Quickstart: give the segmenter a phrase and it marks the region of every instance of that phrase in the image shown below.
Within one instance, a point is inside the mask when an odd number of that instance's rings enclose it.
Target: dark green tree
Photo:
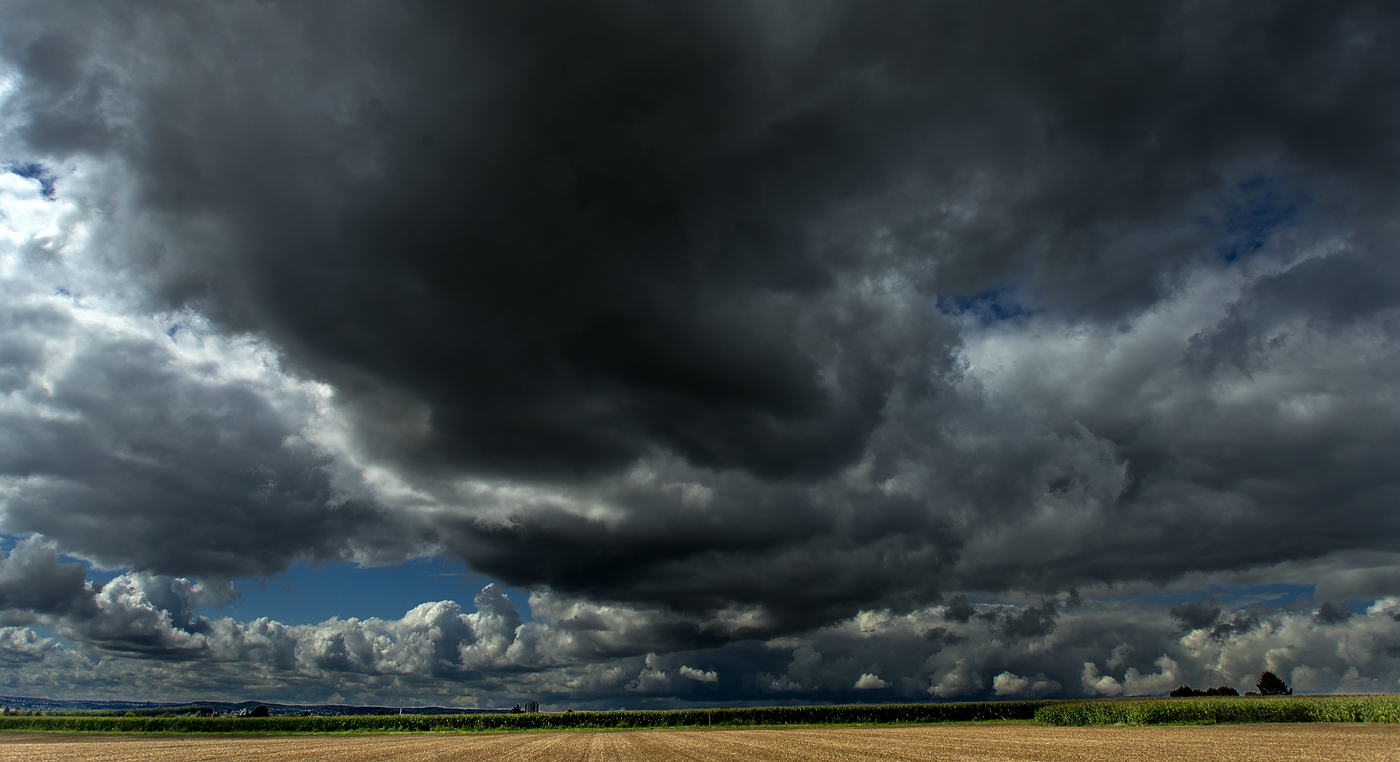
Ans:
[[[1257,680],[1256,687],[1261,695],[1292,695],[1292,689],[1280,678],[1270,671],[1264,671]]]

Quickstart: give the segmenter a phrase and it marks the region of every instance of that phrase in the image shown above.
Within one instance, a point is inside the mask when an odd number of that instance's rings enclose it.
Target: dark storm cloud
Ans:
[[[747,478],[735,477],[712,482],[721,496],[702,508],[675,508],[636,487],[614,493],[613,498],[633,511],[622,526],[552,507],[537,509],[507,525],[464,518],[435,525],[450,545],[485,573],[517,583],[550,585],[577,593],[608,598],[623,590],[634,600],[659,602],[700,617],[690,628],[693,645],[716,639],[815,625],[854,614],[863,601],[903,607],[937,600],[939,572],[955,555],[947,525],[907,499],[883,498],[832,488],[823,495],[828,504],[813,506],[805,490],[764,488]],[[748,607],[765,615],[741,618],[715,626],[705,615]]]
[[[956,622],[965,624],[976,614],[976,610],[970,603],[966,595],[960,594],[953,597],[950,601],[943,614],[946,619]]]
[[[159,356],[115,342],[82,350],[77,374],[45,388],[69,418],[14,421],[7,473],[30,480],[6,500],[6,528],[42,531],[67,549],[155,571],[213,575],[273,573],[299,557],[344,558],[384,541],[396,558],[429,541],[503,581],[659,612],[672,649],[805,629],[872,609],[917,610],[948,590],[1034,590],[1235,570],[1394,547],[1397,355],[1395,228],[1396,14],[1387,4],[857,3],[520,3],[493,5],[210,2],[128,5],[10,2],[0,46],[19,83],[4,107],[18,148],[54,167],[85,161],[110,173],[80,201],[109,239],[104,261],[128,274],[144,310],[195,309],[222,331],[267,337],[288,373],[327,382],[355,431],[355,457],[392,471],[412,498],[339,500],[328,474],[352,459],[292,445],[307,417],[271,415],[264,393],[165,374]],[[1022,640],[1061,632],[1054,606],[979,615],[960,597],[947,615]],[[1007,665],[998,692],[1043,691],[1079,678]],[[1093,673],[1104,692],[1171,671],[1149,655],[1131,680]],[[990,679],[954,671],[937,678],[948,696]],[[327,662],[354,664],[351,638],[326,645]],[[37,354],[15,330],[14,367]],[[680,670],[657,662],[638,690]],[[1218,638],[1253,633],[1237,618]],[[772,683],[802,684],[801,665]],[[1177,616],[1195,632],[1203,611]]]
[[[1325,624],[1336,624],[1344,622],[1351,618],[1355,613],[1349,609],[1336,606],[1329,602],[1324,602],[1322,606],[1316,611],[1315,615],[1317,622]]]
[[[9,532],[39,532],[65,550],[113,567],[226,577],[278,573],[300,558],[331,560],[415,541],[396,530],[382,528],[362,537],[366,529],[383,523],[380,511],[333,486],[330,457],[298,436],[312,412],[312,402],[296,390],[269,388],[264,378],[248,377],[237,347],[220,357],[216,337],[205,337],[207,354],[192,346],[195,372],[172,338],[155,331],[90,330],[77,324],[94,316],[61,296],[20,303],[0,329],[0,338],[11,350],[4,366],[10,401],[0,412],[0,473],[11,480],[5,502],[5,526]],[[4,281],[6,294],[19,296],[15,282]],[[188,334],[184,341],[197,346],[201,338]]]
[[[1183,603],[1171,608],[1170,613],[1179,623],[1183,631],[1188,631],[1204,629],[1214,624],[1218,619],[1221,613],[1221,609],[1215,605],[1212,599],[1207,598],[1200,601]]]
[[[1009,639],[1044,636],[1054,631],[1059,610],[1055,601],[1045,601],[1039,606],[1028,607],[1020,611],[1004,615],[998,626],[998,632]]]
[[[13,530],[36,531],[107,564],[171,572],[237,576],[277,573],[303,555],[330,560],[347,554],[346,537],[377,521],[374,512],[352,502],[339,503],[316,453],[282,445],[291,432],[264,398],[235,384],[186,385],[179,375],[165,371],[170,358],[147,344],[105,345],[95,356],[80,351],[72,360],[82,377],[59,376],[46,401],[50,407],[71,413],[67,426],[43,419],[3,416],[4,445],[0,452],[0,471],[31,476],[11,497],[6,519]]]
[[[1240,612],[1224,622],[1220,622],[1210,629],[1210,637],[1219,640],[1223,640],[1239,634],[1247,633],[1259,627],[1260,621],[1258,614],[1252,612],[1248,613]]]
[[[0,481],[3,485],[3,530],[9,533],[39,533],[63,551],[108,567],[222,578],[279,573],[297,560],[369,559],[377,554],[399,560],[419,542],[410,530],[384,526],[382,508],[357,491],[358,480],[337,465],[329,449],[308,440],[318,420],[326,424],[323,390],[279,375],[269,348],[250,337],[221,337],[194,314],[130,315],[123,297],[131,281],[95,265],[103,259],[82,244],[82,218],[66,200],[45,200],[41,183],[0,179],[7,242],[19,242],[0,251],[0,373]],[[17,547],[11,567],[29,569],[29,539]],[[60,578],[81,581],[83,567],[67,564]],[[56,611],[69,599],[51,590]]]
[[[561,4],[439,15],[426,6],[388,19],[350,17],[298,39],[277,28],[268,42],[248,40],[276,19],[255,8],[195,8],[165,18],[148,43],[174,68],[194,53],[176,31],[232,35],[198,54],[197,73],[137,80],[127,122],[66,131],[57,125],[102,114],[74,112],[73,88],[105,92],[98,71],[115,62],[84,59],[84,47],[45,39],[15,43],[32,94],[59,98],[64,106],[34,108],[26,135],[38,151],[119,150],[141,163],[148,200],[162,210],[183,213],[212,207],[237,221],[238,249],[227,257],[182,262],[191,279],[169,287],[236,325],[267,330],[317,372],[335,372],[344,387],[363,377],[372,396],[399,389],[431,408],[431,429],[413,445],[412,456],[508,472],[573,476],[620,465],[662,443],[702,465],[738,466],[774,475],[822,473],[856,458],[890,392],[913,385],[886,355],[928,344],[936,356],[941,335],[911,326],[892,343],[870,333],[879,317],[825,298],[849,251],[819,251],[803,230],[837,202],[822,175],[850,173],[824,156],[838,145],[842,116],[821,114],[811,124],[771,124],[774,115],[745,72],[762,52],[733,34],[731,22],[699,7],[642,14]],[[309,42],[329,79],[275,63]],[[873,134],[846,161],[892,163]],[[233,294],[187,291],[211,277],[232,284]],[[222,78],[231,98],[208,100],[208,78]],[[124,23],[94,8],[104,26]],[[789,211],[791,195],[815,197]]]
[[[64,563],[57,552],[42,542],[42,538],[35,536],[18,542],[5,558],[0,559],[0,609],[9,621],[14,619],[13,614],[85,614],[92,609],[92,592],[86,582],[86,571],[80,563]]]
[[[1179,223],[1197,195],[1228,190],[1227,164],[1274,154],[1266,169],[1286,173],[1319,163],[1388,185],[1391,52],[1379,42],[1391,19],[1347,4],[1157,10],[1091,4],[1051,11],[1038,5],[884,4],[755,7],[733,3],[684,3],[644,12],[612,4],[537,4],[450,11],[426,3],[329,14],[329,6],[193,5],[129,17],[106,4],[75,4],[68,29],[44,21],[16,25],[6,48],[25,81],[26,138],[41,152],[114,151],[136,163],[149,205],[164,213],[216,212],[236,224],[237,242],[169,265],[171,295],[198,300],[232,324],[266,330],[312,369],[377,396],[397,389],[430,408],[431,427],[413,456],[518,474],[576,475],[621,465],[661,444],[699,464],[776,475],[823,474],[856,458],[893,392],[922,392],[892,361],[924,346],[935,369],[947,351],[936,329],[915,325],[884,348],[867,334],[875,315],[848,314],[832,296],[838,282],[885,266],[871,250],[876,229],[886,230],[905,270],[935,273],[939,289],[975,293],[1012,277],[1031,280],[1040,299],[1071,310],[1122,310],[1159,298],[1164,278],[1201,253],[1193,246],[1153,252],[1117,244],[1126,228]],[[90,35],[136,40],[156,65],[146,72]],[[939,216],[939,206],[976,204],[969,230]],[[1346,66],[1315,66],[1342,52]]]

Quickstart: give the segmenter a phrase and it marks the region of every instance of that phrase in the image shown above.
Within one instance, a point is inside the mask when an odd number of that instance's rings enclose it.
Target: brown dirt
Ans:
[[[1016,724],[884,727],[536,732],[488,734],[427,733],[423,734],[258,736],[128,736],[55,733],[0,733],[0,759],[39,762],[63,760],[137,760],[144,762],[244,759],[272,762],[299,760],[429,760],[582,762],[595,760],[613,762],[816,760],[827,762],[865,760],[1078,762],[1186,759],[1358,761],[1400,759],[1400,725],[1232,725],[1199,727],[1065,728]]]

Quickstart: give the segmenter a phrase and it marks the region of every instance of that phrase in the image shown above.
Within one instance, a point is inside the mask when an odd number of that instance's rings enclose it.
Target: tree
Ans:
[[[1270,671],[1264,671],[1260,676],[1256,683],[1256,687],[1261,695],[1267,696],[1272,695],[1292,695],[1292,689],[1280,678]]]
[[[1184,684],[1169,692],[1169,697],[1189,697],[1212,696],[1238,696],[1239,694],[1233,687],[1226,685],[1211,687],[1204,689],[1193,689],[1188,685]]]

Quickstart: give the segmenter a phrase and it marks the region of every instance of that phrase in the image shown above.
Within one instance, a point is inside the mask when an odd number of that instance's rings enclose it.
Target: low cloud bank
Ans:
[[[664,611],[600,605],[552,593],[531,594],[529,622],[494,583],[478,592],[471,611],[452,601],[424,602],[398,619],[333,619],[313,625],[288,626],[266,619],[243,621],[197,614],[201,605],[218,605],[228,592],[170,577],[128,572],[101,586],[72,583],[82,566],[64,561],[37,536],[20,543],[0,564],[0,585],[60,586],[72,594],[61,609],[10,596],[3,613],[10,626],[0,628],[0,660],[9,666],[0,681],[3,690],[142,698],[237,697],[319,701],[332,694],[372,703],[405,694],[425,702],[501,705],[529,695],[551,706],[680,706],[689,704],[1162,695],[1178,684],[1227,684],[1246,691],[1264,668],[1283,676],[1301,692],[1379,692],[1400,690],[1400,598],[1380,598],[1358,613],[1333,605],[1270,607],[1257,601],[1232,613],[1209,601],[1178,605],[1110,597],[1075,597],[1020,604],[971,602],[966,598],[901,614],[872,610],[832,625],[773,640],[734,640],[711,648],[676,649],[676,632],[706,627]],[[1251,626],[1221,628],[1244,617]]]

